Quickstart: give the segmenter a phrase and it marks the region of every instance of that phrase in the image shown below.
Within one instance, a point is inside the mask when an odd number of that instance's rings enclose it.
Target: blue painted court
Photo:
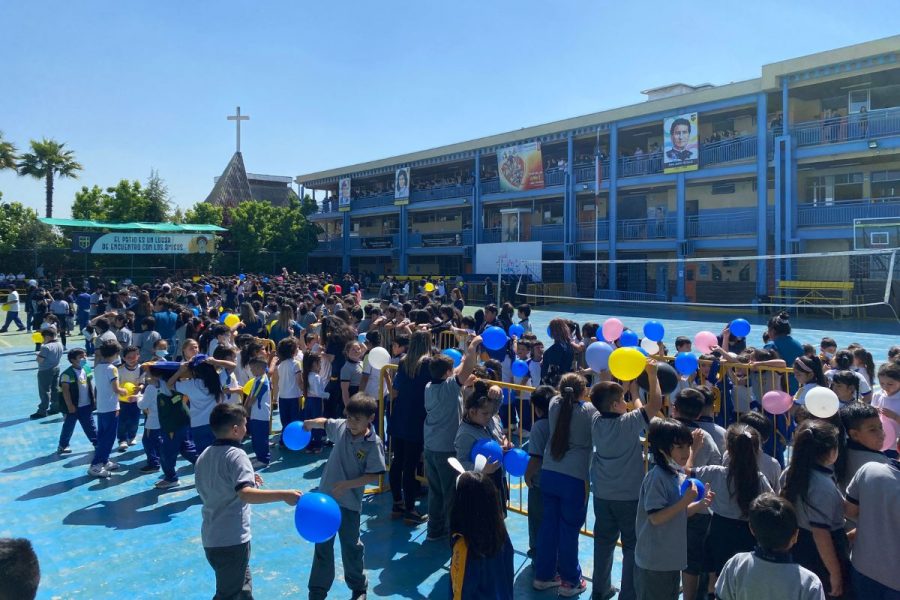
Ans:
[[[92,448],[78,428],[72,440],[72,455],[55,455],[61,420],[57,415],[33,422],[27,418],[37,405],[35,366],[31,344],[24,334],[0,335],[0,372],[6,393],[0,427],[0,475],[5,505],[0,535],[31,538],[39,556],[43,575],[38,597],[98,600],[108,598],[210,598],[214,589],[212,573],[200,545],[200,503],[193,486],[192,467],[179,462],[182,487],[164,491],[152,489],[157,476],[140,474],[145,459],[140,444],[111,457],[123,466],[110,480],[94,479],[86,475]],[[413,529],[390,519],[390,494],[368,497],[363,510],[362,538],[365,542],[370,594],[379,598],[441,599],[449,597],[449,550],[444,543],[425,543],[425,527]],[[305,597],[308,572],[312,559],[312,545],[302,540],[294,530],[292,509],[284,505],[254,506],[252,562],[256,598]],[[822,322],[816,327],[795,329],[795,338],[815,345],[824,334],[835,337],[842,346],[856,340],[866,346],[880,363],[888,347],[898,339],[896,322],[862,323]],[[266,487],[313,490],[321,473],[325,458],[296,454],[279,457],[276,446],[273,465],[263,473]],[[527,523],[525,517],[512,512],[506,521],[516,550],[516,598],[550,598],[556,594],[531,591],[531,567],[527,556]],[[662,319],[667,329],[666,342],[672,349],[675,335],[692,335],[702,328],[715,331],[738,314],[713,317],[678,313],[679,320]],[[588,579],[592,574],[592,540],[583,536],[581,546],[582,567]],[[647,318],[660,318],[660,313],[626,316],[617,309],[616,313],[626,324],[638,330]],[[543,338],[549,319],[561,312],[535,311],[532,321]],[[606,315],[568,312],[564,315],[579,322],[604,320]],[[765,324],[761,317],[752,319],[751,341],[758,344]],[[331,597],[349,597],[339,572]],[[838,331],[842,324],[852,329]]]

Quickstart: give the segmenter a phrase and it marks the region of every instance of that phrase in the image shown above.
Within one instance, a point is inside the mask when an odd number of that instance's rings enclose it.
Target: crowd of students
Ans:
[[[513,598],[513,548],[505,527],[509,489],[503,463],[475,456],[484,441],[495,441],[504,451],[522,445],[531,457],[524,478],[528,491],[529,556],[533,558],[535,588],[571,598],[587,590],[578,559],[590,494],[595,515],[593,597],[663,599],[717,594],[721,598],[897,597],[900,582],[886,557],[896,555],[900,521],[895,503],[884,501],[900,492],[895,439],[885,454],[883,418],[897,422],[900,400],[900,348],[894,346],[877,372],[871,354],[857,345],[843,349],[826,337],[817,349],[794,340],[787,314],[772,317],[760,348],[726,330],[695,372],[672,381],[664,344],[634,381],[616,381],[610,372],[587,369],[585,348],[602,337],[599,324],[552,319],[547,349],[532,331],[529,305],[492,305],[463,316],[445,289],[425,285],[408,297],[393,290],[367,304],[353,281],[344,279],[340,294],[331,276],[286,274],[176,281],[109,289],[83,324],[87,347],[64,351],[51,314],[40,325],[37,419],[57,409],[65,413],[57,451],[67,453],[76,423],[96,448],[88,474],[106,478],[119,467],[109,456],[136,443],[142,411],[146,473],[162,472],[157,488],[178,487],[178,455],[195,465],[197,488],[204,504],[203,542],[222,598],[250,590],[248,503],[297,500],[300,492],[279,489],[260,496],[258,472],[271,465],[270,422],[276,406],[282,427],[301,419],[314,436],[304,452],[317,454],[330,447],[320,489],[338,500],[342,516],[340,542],[346,581],[356,599],[365,598],[367,584],[358,524],[363,490],[387,470],[393,502],[390,515],[410,526],[426,525],[428,543],[443,541],[451,547],[451,584],[455,598]],[[325,598],[334,580],[333,540],[317,544],[309,584],[310,598]],[[839,412],[826,420],[805,411],[804,398],[817,386],[830,386],[842,401]],[[780,417],[763,412],[760,400],[767,391],[784,387],[794,395],[794,409]],[[488,349],[480,335],[495,325],[511,334],[504,348]],[[382,347],[396,368],[381,372],[369,360]],[[613,554],[621,540],[623,560],[621,580],[612,581]],[[416,471],[422,462],[428,485],[423,506]],[[460,352],[455,359],[437,345],[446,340]],[[677,338],[676,351],[691,351],[691,339]],[[681,491],[688,475],[706,484],[704,493],[692,482]],[[248,436],[253,460],[240,448]],[[512,368],[516,359],[525,362],[527,372]],[[512,393],[505,382],[525,387]],[[776,374],[793,366],[791,377]]]

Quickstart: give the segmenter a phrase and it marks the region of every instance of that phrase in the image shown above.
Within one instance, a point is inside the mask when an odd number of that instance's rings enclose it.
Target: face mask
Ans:
[[[157,357],[163,358],[167,355],[167,351],[165,350],[158,350],[154,352]]]
[[[829,360],[830,360],[834,357],[834,353],[827,352],[823,352],[824,357]]]
[[[79,366],[83,368],[84,367],[87,365],[87,360],[86,358],[82,358],[79,362]]]

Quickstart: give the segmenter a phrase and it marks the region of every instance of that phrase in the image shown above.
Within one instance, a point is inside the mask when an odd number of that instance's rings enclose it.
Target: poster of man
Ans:
[[[520,228],[519,219],[520,215],[518,211],[509,211],[511,212],[502,211],[502,219],[501,242],[516,242],[520,241]]]
[[[674,173],[698,169],[699,163],[698,130],[699,123],[697,113],[689,113],[666,118],[664,122],[664,173]]]
[[[339,180],[339,211],[350,211],[351,195],[351,178],[344,178]]]
[[[395,176],[395,184],[394,189],[395,201],[395,205],[408,204],[409,198],[410,170],[409,166],[404,168],[397,169]]]

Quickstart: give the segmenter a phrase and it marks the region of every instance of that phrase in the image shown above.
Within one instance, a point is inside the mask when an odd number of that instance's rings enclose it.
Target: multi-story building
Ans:
[[[409,154],[298,176],[295,181],[320,199],[321,211],[312,217],[323,229],[310,266],[337,271],[449,276],[478,273],[477,253],[482,244],[512,240],[540,242],[542,259],[624,259],[728,257],[735,259],[679,272],[661,263],[610,263],[599,270],[583,264],[544,265],[543,277],[573,284],[581,297],[627,290],[657,297],[702,300],[705,280],[732,278],[739,293],[765,294],[774,278],[790,278],[790,266],[766,261],[740,261],[740,257],[853,249],[855,219],[900,218],[900,35],[762,66],[760,78],[720,86],[675,84],[647,91],[647,102]],[[402,169],[408,169],[409,199],[395,200],[394,188]],[[526,160],[500,178],[511,148]],[[523,168],[534,185],[515,186]],[[691,143],[685,148],[675,136],[687,134]],[[341,188],[351,199],[339,206]]]

